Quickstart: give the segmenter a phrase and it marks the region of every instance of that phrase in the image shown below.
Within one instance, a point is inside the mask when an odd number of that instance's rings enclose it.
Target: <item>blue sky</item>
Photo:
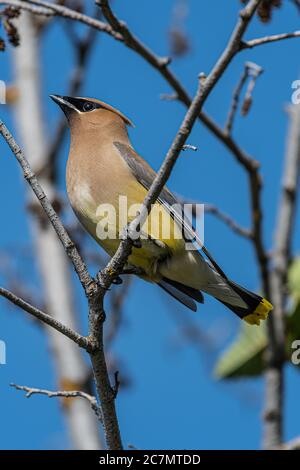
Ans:
[[[228,449],[259,448],[261,436],[261,419],[264,391],[263,380],[223,383],[215,381],[212,376],[213,366],[218,354],[233,338],[239,326],[239,320],[214,299],[206,297],[206,302],[195,315],[169,299],[155,287],[136,280],[125,305],[124,324],[115,344],[115,349],[131,379],[133,386],[119,393],[117,405],[124,445],[132,444],[138,448],[181,448]],[[261,162],[265,187],[263,193],[265,242],[271,247],[287,128],[286,105],[290,103],[292,82],[300,77],[299,61],[300,39],[295,39],[243,52],[234,60],[207,101],[205,108],[221,125],[225,121],[233,89],[239,78],[245,61],[252,60],[265,69],[254,91],[254,101],[250,114],[245,118],[237,116],[234,132],[240,145]],[[0,300],[0,338],[7,344],[7,364],[0,367],[0,409],[2,425],[1,448],[43,449],[48,448],[65,448],[70,445],[57,401],[41,397],[28,399],[8,386],[12,382],[55,389],[54,369],[44,334],[24,313],[13,309]],[[173,139],[186,110],[179,103],[160,101],[159,94],[171,92],[168,86],[155,70],[123,45],[104,35],[100,35],[89,66],[89,74],[80,94],[102,99],[122,110],[137,126],[129,132],[137,150],[157,169]],[[198,147],[198,152],[183,152],[170,179],[169,186],[173,191],[203,202],[215,204],[245,226],[249,225],[249,202],[245,175],[224,147],[201,124],[196,124],[188,142]],[[235,23],[240,4],[239,0],[206,0],[190,0],[190,12],[185,26],[192,45],[190,53],[182,59],[174,60],[172,67],[192,95],[196,90],[198,72],[208,72],[222,50]],[[1,140],[0,200],[2,219],[0,235],[1,264],[5,265],[7,253],[17,259],[18,275],[38,290],[38,280],[32,265],[29,233],[25,212],[24,187],[19,168]],[[250,289],[260,289],[253,250],[249,243],[235,235],[218,221],[207,215],[205,222],[206,245],[229,276]],[[72,69],[72,51],[63,31],[63,20],[56,20],[45,36],[41,52],[44,82],[42,97],[50,138],[60,111],[47,96],[51,93],[64,94],[67,90],[66,83]],[[114,1],[117,12],[140,38],[160,55],[168,55],[169,47],[167,34],[174,0],[165,0],[157,7],[145,0],[132,0],[128,2]],[[299,16],[292,2],[284,2],[284,7],[275,11],[272,23],[264,25],[255,19],[247,33],[247,38],[299,29]],[[299,414],[296,403],[300,383],[298,373],[288,367],[287,373],[285,438],[291,438],[299,434]],[[217,347],[210,348],[205,344],[191,345],[181,337],[181,327],[185,319],[196,323]],[[12,84],[11,46],[0,58],[0,79]],[[64,177],[68,141],[61,152],[61,189],[65,192]],[[1,104],[1,117],[13,128],[11,111]],[[293,253],[299,253],[299,210]],[[82,318],[86,315],[83,294],[77,289],[82,298]],[[6,282],[0,274],[1,283]]]

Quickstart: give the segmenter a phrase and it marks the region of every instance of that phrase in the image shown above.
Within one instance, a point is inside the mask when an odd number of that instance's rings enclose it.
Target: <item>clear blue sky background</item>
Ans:
[[[261,436],[261,422],[264,388],[262,380],[252,380],[227,384],[215,381],[212,376],[213,366],[219,352],[231,341],[239,327],[239,320],[220,304],[209,298],[196,315],[170,300],[154,286],[136,280],[125,305],[125,324],[116,342],[116,350],[132,380],[132,387],[119,393],[117,404],[124,444],[133,444],[138,448],[220,448],[224,449],[259,448]],[[265,187],[263,191],[265,240],[270,248],[285,145],[287,126],[286,104],[290,102],[292,82],[299,77],[300,40],[295,39],[241,53],[233,62],[206,103],[206,110],[221,124],[225,120],[232,93],[246,60],[254,61],[265,68],[254,92],[254,102],[250,115],[245,118],[238,117],[234,132],[240,144],[261,163]],[[53,366],[44,334],[24,313],[10,308],[5,301],[0,300],[0,338],[7,343],[7,365],[0,367],[1,392],[0,397],[1,433],[0,448],[66,448],[70,445],[57,401],[37,396],[27,401],[22,394],[8,387],[10,382],[55,389]],[[179,103],[160,101],[159,95],[170,91],[168,86],[152,68],[135,54],[109,37],[101,35],[89,66],[89,75],[81,95],[97,97],[116,106],[137,124],[130,132],[135,147],[154,167],[158,168],[176,132],[184,114],[184,109]],[[185,152],[178,162],[168,185],[174,190],[190,198],[215,204],[247,227],[249,220],[249,206],[246,177],[225,148],[198,123],[188,141],[198,147],[198,152]],[[191,0],[186,28],[193,48],[185,58],[174,61],[173,68],[191,94],[195,91],[199,71],[208,72],[222,50],[235,23],[240,4],[238,0]],[[30,237],[25,214],[24,186],[19,169],[6,146],[0,141],[1,170],[0,175],[0,199],[1,221],[0,242],[2,262],[7,252],[18,259],[18,273],[25,281],[36,282],[30,256]],[[257,272],[252,247],[208,215],[206,221],[206,244],[224,269],[235,280],[254,290],[259,288]],[[63,20],[55,20],[55,25],[49,28],[42,49],[44,85],[42,97],[50,136],[60,112],[47,96],[51,93],[66,93],[66,80],[72,69],[72,51],[62,29]],[[174,1],[149,2],[145,0],[115,1],[115,9],[137,34],[159,54],[167,55],[169,50],[167,33]],[[247,33],[247,38],[299,29],[299,15],[291,2],[286,1],[283,8],[275,12],[273,21],[265,26],[255,19]],[[288,367],[287,374],[285,438],[299,435],[299,374]],[[181,326],[185,319],[194,321],[218,348],[209,348],[204,341],[195,346],[180,338]],[[0,56],[0,79],[11,83],[13,79],[10,56],[12,47],[8,47],[8,52]],[[11,111],[1,104],[1,117],[13,126]],[[67,141],[61,159],[62,175],[66,164]],[[294,249],[299,251],[299,220]]]

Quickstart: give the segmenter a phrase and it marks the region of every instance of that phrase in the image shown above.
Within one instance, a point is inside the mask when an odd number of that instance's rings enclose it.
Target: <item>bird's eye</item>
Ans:
[[[93,103],[89,102],[85,102],[83,105],[83,110],[84,112],[93,111],[91,110],[95,109],[95,105]]]

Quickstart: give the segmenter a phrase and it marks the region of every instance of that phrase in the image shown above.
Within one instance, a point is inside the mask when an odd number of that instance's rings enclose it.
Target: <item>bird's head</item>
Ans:
[[[67,118],[71,127],[74,122],[79,123],[83,126],[101,127],[116,121],[122,122],[126,125],[133,125],[129,119],[119,111],[108,104],[93,98],[74,97],[55,95],[50,95],[53,101],[60,106]]]

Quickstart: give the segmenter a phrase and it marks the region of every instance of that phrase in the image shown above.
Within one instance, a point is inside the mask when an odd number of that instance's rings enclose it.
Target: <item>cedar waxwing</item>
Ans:
[[[74,212],[84,227],[111,257],[114,254],[120,242],[121,231],[137,214],[138,209],[136,205],[141,205],[155,176],[155,172],[134,150],[129,140],[127,126],[131,124],[130,120],[120,112],[109,105],[96,99],[51,95],[52,99],[60,106],[67,118],[70,127],[71,137],[66,179],[68,196]],[[175,298],[189,308],[196,311],[196,302],[203,303],[203,292],[211,295],[224,304],[247,323],[259,325],[261,320],[266,319],[272,305],[265,299],[247,290],[228,279],[200,241],[192,226],[182,215],[179,203],[168,189],[164,188],[141,230],[141,247],[134,246],[127,265],[142,269],[141,278],[157,284]],[[197,250],[186,250],[186,241],[182,234],[182,227],[196,242]],[[161,232],[162,219],[169,221],[169,231],[167,236]],[[126,199],[126,210],[120,204],[120,198]],[[108,228],[114,236],[104,237],[103,232],[108,233]],[[128,207],[135,207],[135,211],[129,212]],[[110,207],[114,208],[116,212],[109,212]]]

